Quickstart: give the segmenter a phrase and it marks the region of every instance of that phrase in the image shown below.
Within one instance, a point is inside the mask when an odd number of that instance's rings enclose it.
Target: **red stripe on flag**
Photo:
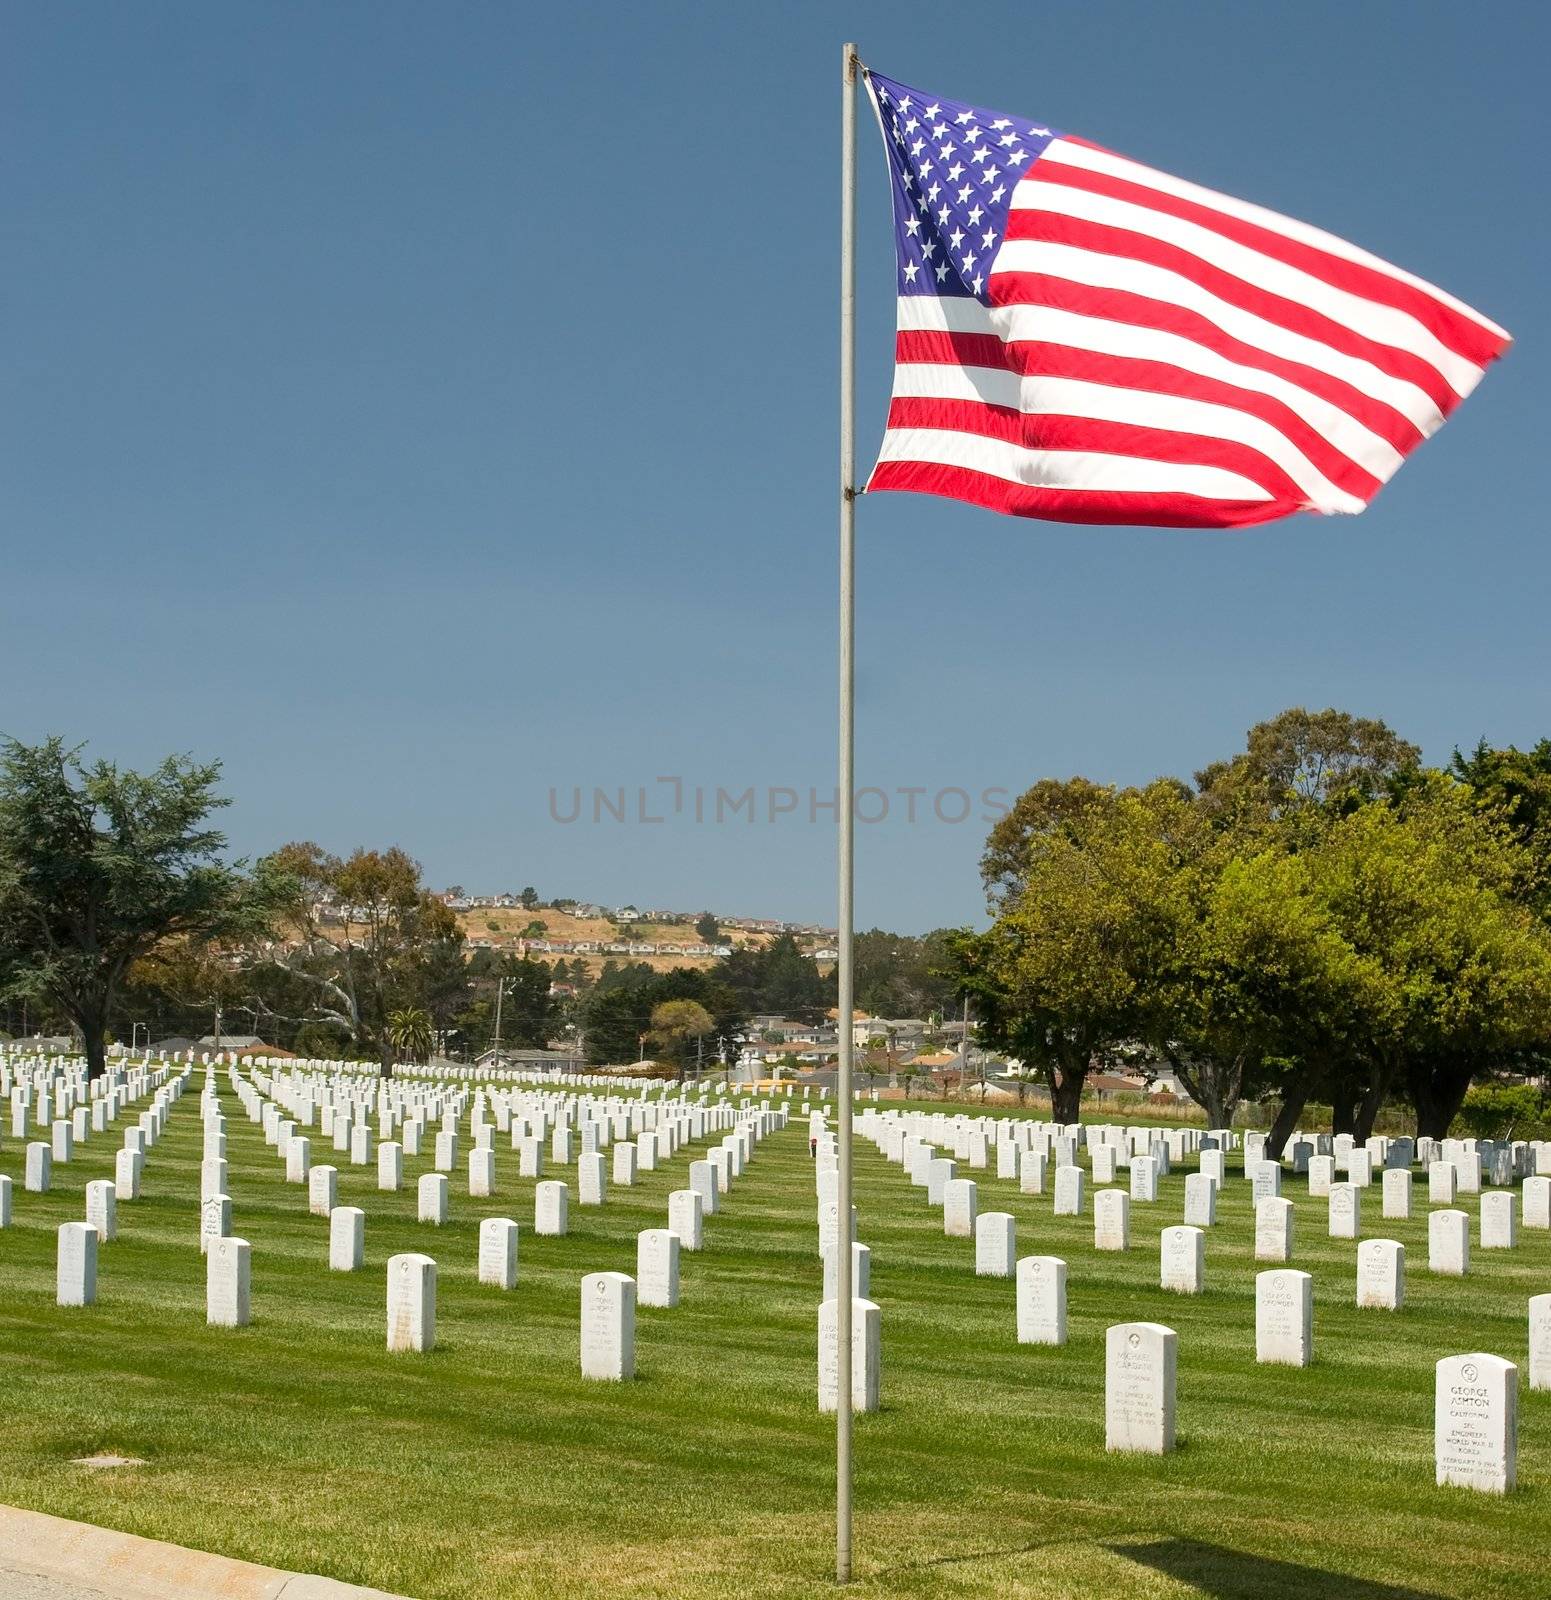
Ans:
[[[1142,425],[1056,414],[1031,415],[970,401],[897,397],[891,403],[888,428],[929,428],[977,435],[1009,442],[1031,451],[1082,451],[1220,468],[1248,479],[1288,506],[1307,508],[1310,496],[1276,463],[1256,449],[1236,441]]]
[[[1203,377],[1175,366],[1142,359],[1114,357],[1061,345],[1024,343],[1018,347],[1027,364],[1027,375],[1069,378],[1121,389],[1145,391],[1205,402],[1258,418],[1278,431],[1336,486],[1366,501],[1374,497],[1383,481],[1356,464],[1282,402],[1267,395]],[[900,333],[897,359],[902,363],[917,361],[933,364],[961,365],[950,357],[937,358],[927,345],[918,346],[916,341],[941,340],[945,335]],[[964,367],[990,366],[1007,370],[1005,359],[992,362],[965,362]]]
[[[1063,245],[1145,263],[1178,274],[1239,309],[1355,359],[1366,360],[1387,375],[1416,385],[1446,416],[1461,398],[1434,366],[1417,355],[1362,335],[1308,306],[1266,291],[1180,247],[1145,233],[1050,212],[1015,210],[1010,216],[1007,240],[1032,240]]]
[[[1113,322],[1176,334],[1239,364],[1277,375],[1346,412],[1403,454],[1415,448],[1425,436],[1408,417],[1324,371],[1274,355],[1231,336],[1206,317],[1175,304],[1116,289],[1102,289],[1043,274],[994,272],[987,286],[994,306],[1005,308],[1020,305],[1047,306]],[[1022,371],[1018,341],[1007,344],[1009,362]]]
[[[1318,278],[1332,286],[1412,315],[1448,348],[1481,368],[1502,354],[1510,342],[1416,286],[1375,269],[1215,209],[1133,181],[1052,159],[1036,164],[1039,179],[1138,204],[1195,224]]]
[[[887,462],[876,466],[866,492],[908,492],[929,494],[967,502],[1005,514],[1087,524],[1212,528],[1248,526],[1282,517],[1299,507],[1274,501],[1230,502],[1177,493],[1050,490],[1016,484],[966,468],[911,462]]]

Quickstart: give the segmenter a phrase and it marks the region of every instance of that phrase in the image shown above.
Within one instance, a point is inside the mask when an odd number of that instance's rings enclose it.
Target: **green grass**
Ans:
[[[327,1271],[327,1227],[226,1091],[234,1230],[253,1244],[253,1324],[243,1331],[207,1329],[198,1234],[198,1073],[146,1164],[143,1198],[119,1206],[119,1240],[101,1248],[97,1305],[78,1311],[54,1306],[55,1227],[84,1215],[85,1182],[108,1175],[121,1133],[94,1136],[42,1197],[22,1192],[23,1146],[7,1132],[0,1164],[15,1183],[14,1228],[0,1234],[0,1501],[419,1597],[812,1596],[832,1571],[833,1424],[816,1413],[816,1205],[804,1123],[768,1139],[707,1230],[707,1250],[683,1257],[680,1307],[638,1310],[636,1383],[585,1384],[577,1367],[579,1277],[596,1269],[633,1271],[636,1231],[665,1224],[668,1192],[686,1183],[686,1152],[596,1210],[573,1205],[568,1238],[532,1234],[532,1185],[498,1134],[496,1198],[475,1202],[454,1173],[450,1226],[438,1231],[415,1222],[414,1181],[431,1157],[406,1161],[406,1190],[389,1196],[314,1135],[314,1159],[340,1163],[340,1201],[366,1209],[366,1269],[353,1275]],[[1050,1201],[980,1172],[980,1207],[1016,1215],[1019,1253],[1055,1252],[1069,1261],[1069,1344],[1059,1350],[1016,1345],[1012,1283],[974,1277],[970,1244],[951,1240],[901,1170],[858,1142],[857,1197],[883,1319],[883,1412],[856,1420],[856,1563],[859,1594],[1405,1600],[1485,1596],[1542,1600],[1551,1589],[1551,1394],[1520,1392],[1519,1491],[1503,1500],[1432,1485],[1433,1361],[1478,1348],[1525,1363],[1527,1297],[1551,1288],[1551,1234],[1528,1233],[1514,1252],[1476,1253],[1466,1281],[1427,1275],[1425,1182],[1410,1223],[1380,1222],[1378,1186],[1365,1195],[1364,1232],[1407,1244],[1408,1304],[1400,1315],[1354,1309],[1355,1245],[1325,1237],[1324,1205],[1288,1182],[1298,1207],[1296,1265],[1315,1274],[1315,1366],[1301,1371],[1254,1364],[1252,1227],[1247,1183],[1231,1176],[1207,1241],[1207,1294],[1188,1300],[1157,1289],[1159,1232],[1183,1216],[1183,1174],[1163,1179],[1157,1205],[1133,1207],[1129,1254],[1094,1253],[1091,1216],[1054,1219]],[[1103,1447],[1103,1337],[1109,1323],[1154,1318],[1179,1330],[1178,1451],[1164,1459],[1107,1456]],[[429,1356],[387,1355],[384,1336],[385,1260],[416,1248],[439,1261],[438,1346]],[[476,1234],[482,1215],[513,1215],[522,1226],[519,1287],[509,1295],[476,1283]],[[146,1466],[94,1474],[68,1461],[100,1450],[146,1458]]]

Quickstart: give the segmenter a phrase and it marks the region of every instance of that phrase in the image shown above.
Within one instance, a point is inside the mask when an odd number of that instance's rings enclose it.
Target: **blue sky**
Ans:
[[[837,53],[847,34],[880,69],[930,91],[1019,112],[1328,228],[1444,286],[1511,329],[1517,347],[1360,519],[1297,519],[1246,533],[1083,529],[1005,519],[945,502],[886,496],[859,507],[859,780],[892,796],[889,820],[859,828],[858,922],[914,930],[976,917],[982,821],[955,797],[1071,773],[1126,783],[1232,752],[1251,723],[1295,702],[1382,715],[1441,761],[1457,741],[1529,742],[1551,732],[1545,513],[1548,216],[1543,71],[1551,34],[1543,7],[1388,4],[865,5],[75,4],[6,4],[0,82],[6,328],[0,366],[0,730],[29,740],[55,731],[132,765],[179,749],[225,760],[233,846],[252,854],[291,838],[405,846],[441,882],[832,921],[833,824],[808,798],[834,790]],[[859,454],[869,460],[883,423],[892,330],[891,246],[883,156],[867,120],[860,125]],[[715,813],[716,789],[756,792],[761,818]],[[591,790],[624,788],[630,821],[592,810]]]

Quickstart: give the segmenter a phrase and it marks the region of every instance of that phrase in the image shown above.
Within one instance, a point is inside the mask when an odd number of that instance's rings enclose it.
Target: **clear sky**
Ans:
[[[1518,345],[1360,519],[1296,519],[1246,533],[1081,529],[1007,519],[942,501],[885,495],[859,506],[859,780],[891,795],[889,820],[859,827],[858,922],[914,930],[976,917],[982,820],[949,791],[1018,790],[1045,774],[1131,782],[1231,753],[1251,723],[1297,702],[1383,716],[1441,761],[1457,741],[1531,742],[1551,731],[1546,518],[1548,261],[1545,7],[1422,3],[840,4],[92,4],[9,2],[0,9],[0,206],[5,282],[0,381],[0,730],[29,740],[55,731],[132,765],[178,749],[225,760],[233,846],[403,844],[439,883],[833,921],[833,819],[808,800],[833,791],[838,60],[847,34],[882,71],[928,90],[1029,116],[1330,229],[1445,287],[1509,328]],[[880,437],[890,371],[893,272],[883,157],[870,119],[860,124],[859,456]],[[625,786],[629,821],[593,809],[592,790]],[[715,800],[756,790],[759,821]]]

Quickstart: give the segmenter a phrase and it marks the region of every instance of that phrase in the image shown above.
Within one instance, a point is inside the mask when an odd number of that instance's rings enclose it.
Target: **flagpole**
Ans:
[[[840,276],[839,732],[837,813],[838,875],[838,1215],[835,1233],[836,1333],[836,1582],[844,1584],[851,1579],[852,1465],[852,1176],[854,744],[854,510],[855,111],[858,58],[853,43],[843,45]]]

